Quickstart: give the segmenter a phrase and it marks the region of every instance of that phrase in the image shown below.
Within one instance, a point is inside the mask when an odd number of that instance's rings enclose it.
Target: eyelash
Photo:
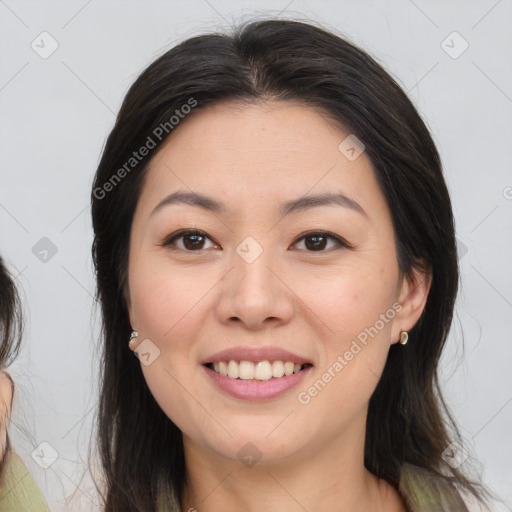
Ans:
[[[193,229],[185,229],[172,234],[168,237],[159,245],[167,248],[171,250],[178,250],[189,253],[196,252],[201,252],[206,249],[200,249],[196,251],[178,248],[176,246],[172,247],[175,241],[187,235],[200,235],[213,241],[204,231]],[[319,236],[321,237],[328,238],[335,241],[337,248],[352,248],[352,245],[347,242],[342,238],[327,231],[312,231],[304,234],[295,241],[293,245],[309,237]],[[306,252],[314,253],[331,252],[332,248],[330,250],[310,251],[306,250]]]

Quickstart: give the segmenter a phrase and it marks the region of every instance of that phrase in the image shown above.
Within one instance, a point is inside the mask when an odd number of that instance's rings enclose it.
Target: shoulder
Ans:
[[[409,464],[404,464],[402,468],[399,487],[399,491],[410,512],[470,512],[457,489],[445,479],[434,474],[428,470]]]
[[[49,512],[48,506],[41,492],[25,464],[19,455],[10,448],[5,456],[3,472],[0,478],[0,512],[5,512],[15,510],[22,510],[26,512]]]

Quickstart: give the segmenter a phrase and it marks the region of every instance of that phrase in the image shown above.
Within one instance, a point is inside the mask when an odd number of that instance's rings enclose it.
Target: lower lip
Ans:
[[[260,401],[275,398],[290,390],[299,384],[306,376],[313,367],[309,366],[298,373],[278,378],[273,378],[267,381],[252,380],[234,379],[222,375],[204,366],[204,370],[217,387],[226,393],[234,397],[252,401]]]

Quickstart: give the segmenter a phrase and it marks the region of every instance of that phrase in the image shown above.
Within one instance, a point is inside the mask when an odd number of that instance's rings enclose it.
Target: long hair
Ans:
[[[10,365],[17,356],[20,350],[21,346],[23,326],[23,317],[19,295],[14,281],[11,275],[5,266],[2,258],[0,256],[0,371],[2,371]],[[8,418],[0,416],[0,478],[3,474],[5,465],[4,462],[11,445],[8,433]],[[11,396],[14,395],[14,383],[8,372],[4,372],[11,390]],[[9,407],[6,407],[6,414],[9,414]]]
[[[288,20],[257,20],[240,25],[227,34],[215,33],[193,37],[164,53],[143,71],[127,92],[97,169],[91,196],[94,239],[92,251],[97,280],[97,295],[102,311],[102,373],[98,419],[98,437],[105,487],[105,512],[151,511],[178,511],[186,473],[181,432],[159,407],[145,382],[140,365],[126,345],[131,331],[126,302],[128,247],[132,220],[149,160],[180,125],[171,120],[185,113],[189,116],[213,103],[226,100],[250,103],[263,100],[297,100],[324,113],[343,130],[353,134],[363,142],[374,169],[375,176],[391,212],[396,241],[397,257],[401,275],[410,277],[415,267],[432,273],[432,283],[423,314],[408,334],[413,341],[406,347],[392,346],[381,378],[370,400],[366,427],[365,464],[370,472],[398,487],[402,464],[409,463],[424,468],[447,481],[461,485],[480,498],[480,488],[460,471],[445,464],[441,454],[458,433],[439,391],[437,371],[440,356],[450,329],[459,283],[459,277],[453,212],[438,152],[428,129],[402,88],[370,55],[341,37],[314,24]],[[133,151],[152,145],[148,157],[134,160]]]

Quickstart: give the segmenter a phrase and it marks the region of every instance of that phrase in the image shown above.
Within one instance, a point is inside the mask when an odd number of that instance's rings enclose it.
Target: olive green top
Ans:
[[[469,512],[458,491],[444,479],[434,475],[429,471],[406,463],[402,468],[399,488],[399,492],[406,505],[409,512]]]
[[[434,476],[428,471],[418,467],[406,464],[402,469],[399,488],[399,492],[406,505],[408,512],[469,512],[458,491],[445,480]],[[4,471],[0,478],[0,512],[50,512],[47,504],[41,492],[21,458],[17,453],[10,449],[6,455]],[[167,499],[167,506],[161,506],[160,510],[179,510],[179,505],[172,499]]]
[[[446,479],[435,476],[429,471],[413,465],[405,464],[402,467],[398,491],[407,508],[407,512],[469,512],[459,492]],[[163,493],[158,501],[157,508],[157,512],[183,512],[176,496]]]
[[[0,512],[51,512],[41,492],[34,480],[27,467],[19,455],[12,448],[7,451],[4,462],[4,467],[0,479]]]

